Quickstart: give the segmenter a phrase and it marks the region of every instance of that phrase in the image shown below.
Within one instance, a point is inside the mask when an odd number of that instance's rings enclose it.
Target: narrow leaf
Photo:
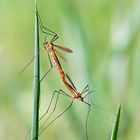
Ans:
[[[111,140],[117,140],[118,131],[119,127],[120,118],[121,112],[121,106],[120,104],[118,111],[114,125],[112,131]]]

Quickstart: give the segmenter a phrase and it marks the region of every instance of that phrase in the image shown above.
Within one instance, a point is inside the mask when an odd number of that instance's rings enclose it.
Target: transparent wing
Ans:
[[[67,61],[64,57],[59,51],[55,50],[54,50],[59,57],[65,62],[67,62]]]

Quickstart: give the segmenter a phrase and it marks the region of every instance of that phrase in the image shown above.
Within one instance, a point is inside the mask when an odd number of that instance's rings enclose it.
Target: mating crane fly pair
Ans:
[[[74,99],[77,99],[83,102],[88,105],[89,109],[88,110],[86,121],[86,136],[88,140],[87,127],[88,117],[89,115],[91,104],[87,103],[89,102],[84,101],[84,98],[92,92],[93,91],[89,91],[89,87],[88,85],[84,88],[82,92],[78,92],[70,77],[65,73],[64,72],[58,59],[57,54],[64,60],[65,60],[63,56],[54,49],[57,48],[58,48],[66,52],[70,53],[74,52],[71,49],[67,48],[54,44],[54,41],[58,39],[59,38],[57,34],[54,32],[48,29],[43,25],[40,17],[38,13],[37,11],[37,15],[40,28],[42,32],[42,33],[53,36],[52,40],[49,42],[50,41],[46,41],[46,36],[45,38],[45,42],[43,43],[45,50],[47,50],[50,63],[51,67],[46,74],[42,77],[40,81],[42,81],[46,75],[50,72],[53,67],[52,62],[53,62],[59,72],[59,73],[64,84],[72,96],[71,96],[62,90],[61,89],[58,91],[54,91],[52,98],[53,99],[55,93],[62,94],[67,96],[73,99],[70,105],[60,114],[52,121],[46,126],[43,129],[43,127],[48,119],[49,119],[52,114],[54,113],[55,109],[54,110],[48,118],[43,124],[41,127],[41,131],[40,129],[39,133],[40,134],[51,124],[63,114],[72,106]],[[41,120],[48,112],[49,108],[48,109],[40,119]],[[51,100],[50,104],[51,104],[52,100]],[[48,106],[50,107],[50,105]],[[88,94],[85,94],[86,93]]]
[[[45,36],[45,41],[43,44],[43,45],[46,51],[47,49],[48,55],[48,56],[51,68],[50,68],[44,76],[40,79],[40,84],[42,81],[52,69],[53,67],[52,62],[53,62],[58,71],[65,86],[68,90],[71,93],[69,94],[60,89],[61,90],[57,91],[55,90],[52,96],[49,106],[47,110],[42,116],[39,120],[40,121],[43,119],[48,112],[50,108],[53,98],[56,93],[58,93],[58,94],[54,109],[53,110],[50,115],[45,121],[42,125],[38,133],[39,133],[39,135],[51,124],[62,115],[71,108],[72,105],[74,100],[76,99],[79,100],[88,105],[88,111],[86,119],[86,139],[88,140],[88,133],[87,126],[88,118],[91,106],[92,103],[94,105],[90,97],[91,104],[85,101],[84,102],[84,98],[92,92],[93,91],[89,91],[89,85],[88,85],[84,88],[82,92],[78,92],[70,77],[65,73],[64,72],[58,59],[57,55],[60,56],[61,59],[65,60],[61,53],[54,49],[56,48],[60,49],[66,52],[70,53],[74,52],[71,49],[67,48],[54,44],[54,41],[58,39],[59,38],[57,34],[54,32],[48,29],[43,25],[40,17],[38,12],[36,12],[37,17],[40,29],[41,29],[42,33],[49,35],[53,37],[51,41],[46,41],[46,37]],[[50,117],[51,117],[55,110],[58,99],[59,94],[64,95],[72,99],[72,101],[68,107],[61,113],[48,124],[46,126],[46,123]],[[35,55],[30,62],[23,68],[19,74],[20,74],[33,62]],[[40,54],[40,51],[39,52]]]

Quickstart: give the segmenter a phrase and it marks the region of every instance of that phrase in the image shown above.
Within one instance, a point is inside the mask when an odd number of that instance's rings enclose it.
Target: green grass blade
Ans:
[[[117,140],[118,131],[120,119],[121,111],[121,106],[120,104],[118,111],[114,125],[112,131],[111,140]]]
[[[34,53],[35,58],[34,61],[34,73],[33,88],[33,108],[32,121],[31,136],[31,140],[38,140],[38,128],[39,112],[39,106],[40,90],[40,70],[39,55],[39,30],[38,21],[37,8],[37,4],[35,7],[35,38]]]

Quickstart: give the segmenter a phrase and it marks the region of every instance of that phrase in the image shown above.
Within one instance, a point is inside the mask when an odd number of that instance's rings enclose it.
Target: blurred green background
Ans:
[[[94,90],[91,96],[94,103],[108,110],[105,110],[92,106],[92,110],[89,118],[88,132],[89,140],[106,140],[110,138],[111,131],[116,110],[121,102],[122,104],[122,114],[118,140],[140,140],[140,113],[139,109],[140,105],[140,77],[139,73],[140,69],[140,14],[139,10],[140,2],[139,0],[84,0],[67,0],[38,0],[38,8],[44,25],[58,34],[60,38],[54,43],[70,48],[74,51],[73,54],[69,54],[63,53],[68,63],[62,63],[64,69],[70,76],[74,82],[78,90],[81,91],[88,84],[90,85],[90,89]],[[23,0],[25,1],[14,0],[10,1],[6,0],[0,0],[0,65],[1,63],[0,73],[0,140],[21,140],[30,139],[29,129],[31,124],[32,106],[32,92],[33,70],[33,63],[29,68],[24,71],[20,77],[18,75],[21,70],[33,56],[34,36],[34,1]],[[85,120],[87,112],[87,106],[76,100],[73,107],[59,119],[44,131],[40,137],[40,140],[46,139],[53,140],[60,140],[64,139],[69,140],[86,140],[85,131]],[[41,114],[43,114],[49,103],[53,91],[61,89],[67,91],[62,82],[55,67],[41,85]],[[46,52],[41,52],[41,76],[50,68]],[[62,96],[60,101],[57,107],[57,111],[54,117],[65,109],[71,101]],[[40,42],[41,48],[44,38],[43,34]],[[109,113],[110,110],[115,113]]]

